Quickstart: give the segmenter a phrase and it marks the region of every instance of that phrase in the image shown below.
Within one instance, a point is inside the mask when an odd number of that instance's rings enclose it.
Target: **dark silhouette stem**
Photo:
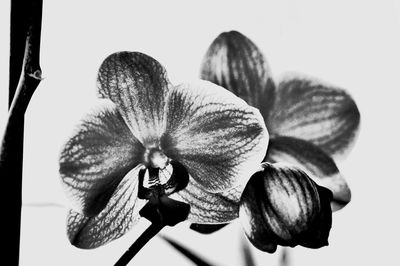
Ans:
[[[280,260],[279,266],[290,266],[289,249],[287,248],[283,248],[282,251],[281,255]]]
[[[167,237],[163,236],[161,237],[166,241],[179,252],[193,262],[195,265],[200,266],[210,266],[214,265],[210,263],[205,260],[195,253],[191,251],[185,247],[181,245],[175,241]]]
[[[247,266],[254,266],[256,265],[251,251],[250,248],[249,243],[248,245],[247,239],[242,239],[241,244],[242,242],[242,250],[244,261],[244,265]]]
[[[24,131],[24,115],[30,100],[41,80],[41,70],[39,64],[40,41],[41,31],[42,9],[42,0],[19,1],[11,0],[11,7],[10,30],[10,51],[9,94],[9,113],[7,122],[1,143],[0,154],[0,175],[4,182],[3,187],[7,189],[7,219],[4,219],[8,232],[3,239],[7,245],[8,251],[5,260],[8,265],[19,265],[19,259],[22,192],[23,147]]]
[[[164,226],[165,225],[152,223],[140,236],[130,247],[121,257],[115,264],[115,266],[123,266],[127,265],[136,254],[140,251],[142,247],[160,231]]]
[[[130,247],[116,263],[115,266],[126,266],[130,261],[150,239],[151,239],[165,226],[173,226],[187,219],[191,207],[186,203],[174,200],[165,195],[163,188],[157,185],[147,189],[143,186],[144,176],[144,170],[139,173],[139,191],[138,197],[144,196],[148,201],[144,207],[139,211],[139,215],[145,218],[151,222],[151,224]],[[154,178],[158,178],[159,169],[153,169],[146,169],[150,172],[149,175],[155,174]],[[176,169],[174,165],[173,165],[173,176]],[[180,170],[179,172],[182,178],[182,173]]]

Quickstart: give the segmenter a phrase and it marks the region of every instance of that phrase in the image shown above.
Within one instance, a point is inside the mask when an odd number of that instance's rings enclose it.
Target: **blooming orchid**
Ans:
[[[252,177],[243,193],[240,203],[240,217],[249,240],[258,248],[273,253],[277,245],[294,246],[298,244],[315,248],[326,245],[331,223],[331,210],[338,210],[350,201],[351,196],[349,187],[337,168],[335,161],[347,154],[355,140],[359,128],[360,116],[357,106],[351,96],[342,89],[302,75],[288,75],[276,84],[272,78],[270,68],[264,56],[254,43],[239,32],[233,31],[220,34],[209,47],[202,64],[201,77],[225,88],[242,98],[249,104],[259,109],[263,117],[270,135],[270,141],[264,161],[263,169]],[[194,225],[193,228],[201,232],[212,231],[219,228]],[[291,164],[295,168],[282,165],[281,163]]]
[[[102,102],[98,108],[84,119],[62,149],[60,160],[60,172],[62,183],[74,207],[68,212],[67,227],[68,236],[72,244],[81,248],[96,248],[124,235],[141,216],[147,217],[160,215],[162,219],[166,218],[165,213],[172,212],[165,224],[172,225],[185,219],[197,223],[217,223],[228,222],[237,217],[239,210],[239,197],[250,176],[259,169],[259,165],[265,155],[268,143],[268,134],[260,112],[232,93],[208,81],[173,86],[168,79],[165,69],[155,59],[137,52],[118,52],[107,57],[100,67],[97,80],[98,92]],[[157,209],[143,207],[153,202]]]

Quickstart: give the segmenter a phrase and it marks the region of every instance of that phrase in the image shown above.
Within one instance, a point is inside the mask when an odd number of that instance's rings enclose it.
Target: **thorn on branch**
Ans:
[[[42,75],[42,74],[41,70],[37,70],[32,73],[28,73],[27,75],[35,79],[40,81],[43,80]]]

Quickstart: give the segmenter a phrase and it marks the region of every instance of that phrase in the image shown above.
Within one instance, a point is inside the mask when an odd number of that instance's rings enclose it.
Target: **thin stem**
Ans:
[[[138,197],[142,196],[148,200],[145,206],[139,211],[139,215],[145,218],[151,222],[151,224],[140,236],[123,255],[116,263],[115,266],[126,266],[130,261],[150,239],[154,237],[165,225],[172,226],[187,219],[190,209],[190,205],[173,199],[168,198],[168,196],[163,193],[163,189],[158,186],[154,186],[147,190],[143,185],[144,177],[144,170],[139,173],[139,192]],[[149,175],[158,175],[159,169],[150,168],[148,172],[153,171],[153,173],[149,173]],[[176,171],[175,166],[174,167],[173,171]]]
[[[163,236],[160,236],[166,241],[173,247],[183,255],[192,261],[195,265],[200,266],[211,266],[214,264],[211,264],[203,259],[201,257],[175,241],[167,237]]]
[[[156,235],[164,226],[165,225],[160,224],[152,223],[140,236],[130,247],[121,257],[114,265],[117,266],[126,266],[136,254],[140,251],[142,247]]]
[[[256,265],[252,254],[250,248],[250,247],[246,239],[242,238],[242,242],[241,240],[242,246],[242,250],[244,261],[244,265],[247,266],[254,266]]]
[[[42,0],[21,1],[11,0],[10,39],[10,49],[9,114],[7,123],[1,143],[0,154],[0,175],[5,183],[3,186],[9,190],[7,201],[7,219],[4,219],[6,223],[5,227],[10,233],[4,236],[8,247],[12,252],[8,252],[6,260],[8,265],[19,265],[19,248],[21,218],[22,186],[23,152],[24,124],[24,115],[30,100],[41,79],[41,70],[39,64],[40,41],[41,31],[42,9]]]
[[[282,252],[281,254],[279,266],[290,266],[289,251],[289,249],[284,247],[283,249],[282,247]]]

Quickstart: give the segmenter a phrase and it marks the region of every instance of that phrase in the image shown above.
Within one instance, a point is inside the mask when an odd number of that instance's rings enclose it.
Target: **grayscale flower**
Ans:
[[[326,246],[330,227],[331,211],[326,201],[330,196],[325,187],[333,193],[331,204],[333,210],[338,210],[350,201],[351,195],[349,187],[337,168],[335,161],[347,154],[354,142],[359,128],[360,116],[357,106],[351,96],[342,89],[303,75],[285,75],[277,84],[272,78],[270,68],[264,56],[254,43],[239,32],[232,31],[220,34],[209,47],[202,64],[201,77],[225,88],[242,98],[249,104],[259,109],[263,117],[270,135],[270,141],[264,162],[283,162],[297,167],[295,169],[273,164],[264,164],[264,170],[256,174],[256,182],[252,177],[243,194],[241,204],[241,219],[245,227],[245,231],[251,242],[261,249],[272,252],[276,249],[276,244],[292,246],[299,244],[310,247]],[[199,227],[200,231],[207,230],[207,227]]]
[[[85,118],[63,148],[60,157],[60,173],[63,186],[74,206],[69,212],[67,222],[68,237],[73,245],[82,248],[95,248],[124,235],[140,217],[139,212],[154,192],[160,200],[175,199],[173,203],[182,202],[188,204],[190,208],[187,218],[190,222],[203,223],[216,223],[227,222],[237,217],[239,199],[230,197],[232,191],[240,195],[250,176],[258,169],[260,163],[265,155],[268,143],[268,134],[262,117],[257,109],[250,106],[241,99],[225,89],[206,81],[174,86],[168,80],[165,69],[154,59],[138,52],[118,52],[107,57],[100,67],[98,75],[98,90],[102,103],[100,107]]]

